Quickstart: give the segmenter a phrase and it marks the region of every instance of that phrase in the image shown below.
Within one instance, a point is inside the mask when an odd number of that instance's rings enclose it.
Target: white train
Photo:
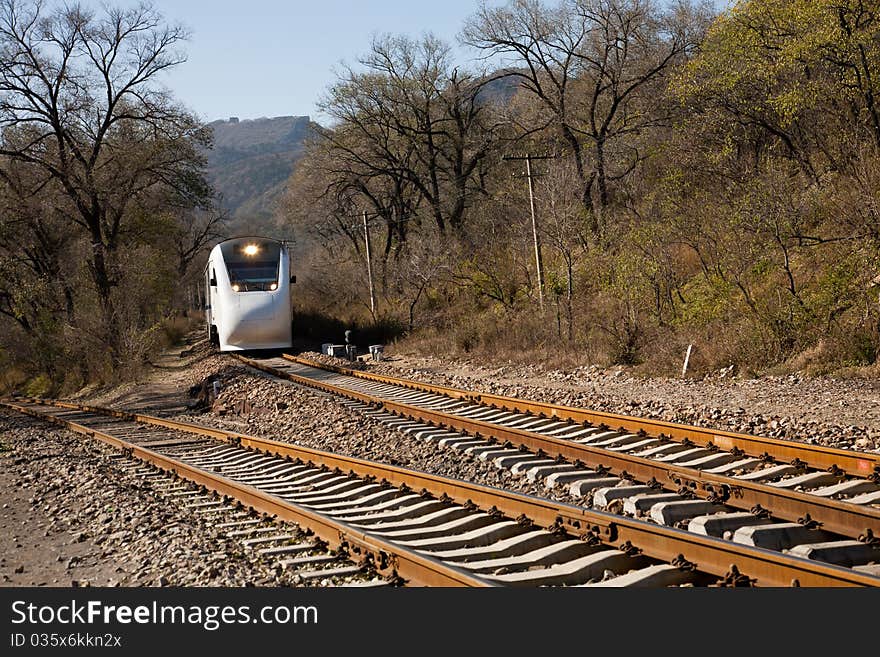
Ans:
[[[206,300],[206,321],[209,340],[222,351],[287,348],[292,346],[292,314],[290,286],[296,279],[290,275],[290,258],[288,249],[283,242],[262,237],[242,237],[227,240],[216,245],[210,253],[205,270]]]

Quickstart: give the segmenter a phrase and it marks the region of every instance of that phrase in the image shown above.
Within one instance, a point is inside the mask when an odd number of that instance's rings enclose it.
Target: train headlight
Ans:
[[[275,290],[276,290],[278,286],[276,282],[275,284],[274,282],[270,284],[270,290],[274,291]]]
[[[256,255],[259,251],[259,246],[256,244],[247,244],[243,249],[243,253],[248,256],[252,256]]]
[[[240,290],[240,286],[236,284],[233,284],[232,286],[232,290],[235,292],[239,292]]]

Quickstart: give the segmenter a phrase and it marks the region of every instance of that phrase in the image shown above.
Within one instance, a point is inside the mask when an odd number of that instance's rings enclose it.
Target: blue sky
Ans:
[[[206,121],[236,116],[242,119],[288,115],[309,115],[314,120],[325,123],[316,106],[320,96],[336,78],[334,71],[342,60],[354,65],[358,57],[368,52],[373,35],[387,33],[417,37],[428,31],[454,45],[465,20],[479,8],[479,0],[256,0],[153,0],[153,4],[169,22],[183,23],[192,33],[186,48],[188,61],[166,75],[163,81],[180,101]],[[473,56],[472,50],[458,48],[460,61],[469,61]],[[137,0],[108,0],[112,5],[129,6],[137,4]],[[505,5],[507,0],[486,0],[489,6]],[[101,0],[84,0],[84,4],[99,7]]]
[[[323,122],[316,108],[317,99],[335,79],[334,70],[342,60],[354,64],[359,56],[368,52],[372,36],[383,33],[404,34],[416,37],[428,30],[452,44],[464,21],[479,8],[479,0],[443,0],[428,2],[420,0],[311,0],[307,2],[273,0],[154,0],[153,4],[169,22],[183,23],[192,33],[186,48],[188,61],[164,77],[164,81],[179,100],[207,121],[234,116],[244,119],[266,116],[306,115]],[[133,6],[136,0],[109,0],[115,6]],[[100,3],[95,0],[84,3],[98,7]],[[487,3],[491,6],[505,4],[499,1]]]

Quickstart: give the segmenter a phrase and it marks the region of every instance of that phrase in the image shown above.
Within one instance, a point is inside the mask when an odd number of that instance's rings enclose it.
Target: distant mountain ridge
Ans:
[[[303,152],[306,140],[313,135],[315,126],[308,116],[283,116],[239,121],[237,117],[214,121],[207,125],[213,130],[214,145],[207,155],[207,177],[217,193],[219,203],[231,216],[229,231],[234,232],[246,227],[249,232],[266,232],[271,228],[274,205],[283,191],[286,182]]]
[[[207,177],[217,194],[220,206],[228,211],[231,219],[226,232],[257,232],[270,236],[277,230],[273,218],[276,203],[284,191],[284,187],[304,151],[307,140],[314,136],[318,127],[308,116],[284,116],[241,120],[234,116],[224,120],[217,120],[206,124],[213,130],[214,146],[207,154]],[[519,88],[520,83],[513,70],[497,71],[480,91],[477,102],[507,105]]]

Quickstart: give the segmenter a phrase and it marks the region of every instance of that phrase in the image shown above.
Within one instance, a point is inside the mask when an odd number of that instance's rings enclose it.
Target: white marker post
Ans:
[[[686,375],[687,368],[689,363],[689,359],[691,354],[693,345],[689,343],[687,350],[682,370],[682,378]]]

